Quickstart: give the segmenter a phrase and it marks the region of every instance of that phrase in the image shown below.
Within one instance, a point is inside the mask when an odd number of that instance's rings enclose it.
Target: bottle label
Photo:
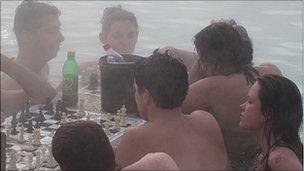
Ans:
[[[72,78],[64,78],[63,80],[62,95],[74,95],[78,94],[78,78],[76,77]]]

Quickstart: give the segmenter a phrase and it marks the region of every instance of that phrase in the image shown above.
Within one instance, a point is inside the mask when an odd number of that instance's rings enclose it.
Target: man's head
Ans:
[[[103,15],[101,22],[102,26],[102,30],[100,34],[99,35],[100,41],[104,44],[109,43],[113,49],[119,53],[124,54],[131,54],[133,53],[138,36],[138,26],[136,17],[133,13],[128,11],[119,6],[115,7],[109,7],[104,10]]]
[[[30,51],[34,57],[39,57],[42,59],[34,59],[42,62],[46,62],[57,56],[56,55],[60,45],[64,38],[60,31],[60,25],[59,18],[60,12],[55,6],[44,3],[33,1],[24,1],[16,8],[16,12],[14,20],[14,24],[13,29],[18,42],[19,50],[22,54],[23,51]]]
[[[199,56],[199,63],[205,68],[204,66],[209,65],[213,65],[213,75],[220,74],[228,75],[234,73],[242,71],[245,66],[252,65],[253,54],[252,43],[249,37],[245,28],[241,26],[233,24],[233,21],[226,21],[224,22],[214,22],[205,28],[195,35],[194,40],[194,44],[196,49]]]
[[[135,77],[134,85],[136,90],[135,97],[139,111],[142,115],[146,115],[146,109],[149,105],[153,105],[156,107],[164,109],[172,109],[181,106],[184,100],[188,90],[188,77],[187,73],[186,66],[180,62],[176,59],[169,56],[160,54],[155,50],[152,55],[145,59],[139,62],[136,68],[134,73]]]
[[[92,121],[77,121],[64,124],[57,130],[53,138],[52,143],[52,152],[55,159],[60,165],[61,170],[65,171],[70,170],[115,170],[115,162],[114,153],[111,145],[106,134],[101,126],[96,123]]]

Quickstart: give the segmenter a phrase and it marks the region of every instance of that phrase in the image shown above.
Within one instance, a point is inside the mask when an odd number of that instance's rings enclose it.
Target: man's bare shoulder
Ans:
[[[193,122],[198,126],[203,129],[206,129],[214,131],[215,130],[219,130],[219,126],[216,120],[213,115],[208,112],[200,110],[198,110],[191,113],[190,116],[191,117]]]
[[[142,124],[142,126],[130,128],[126,130],[124,134],[121,138],[119,143],[116,149],[116,158],[117,164],[121,167],[125,167],[133,163],[141,158],[145,153],[145,144],[146,146],[145,136],[148,136],[144,132],[146,126]]]

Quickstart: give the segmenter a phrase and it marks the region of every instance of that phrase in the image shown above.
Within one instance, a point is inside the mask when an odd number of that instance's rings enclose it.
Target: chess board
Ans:
[[[31,153],[34,155],[33,160],[35,162],[35,154],[34,152],[51,144],[52,138],[55,132],[60,126],[60,121],[54,119],[54,115],[45,115],[46,120],[42,123],[40,127],[41,141],[41,146],[35,147],[35,151],[27,151],[27,149],[29,142],[21,143],[18,142],[19,133],[16,135],[10,135],[10,140],[7,141],[6,154],[6,165],[8,168],[10,157],[10,152],[16,152],[17,156],[17,168],[21,170],[27,168],[28,164],[28,160],[27,156]],[[118,130],[114,129],[114,116],[110,114],[110,134],[107,136],[112,144],[120,138],[128,127],[132,127],[144,124],[146,122],[139,118],[126,116],[126,120],[127,126],[125,127],[120,127]],[[90,120],[96,122],[104,127],[103,123],[104,123],[109,115],[102,113],[86,112],[86,113],[90,114]],[[12,117],[8,117],[1,125],[1,131],[6,133],[7,129],[11,127],[11,123]],[[72,122],[78,120],[86,120],[86,117],[81,118],[75,117],[79,115],[77,115],[77,111],[73,111],[76,112],[72,115],[68,115],[67,122]],[[39,170],[59,170],[58,166],[54,168],[49,168],[45,167],[45,162]],[[32,113],[38,113],[38,106],[34,106],[30,108]],[[27,141],[28,137],[33,135],[30,133],[26,132],[26,124],[24,127],[25,129],[24,136]],[[18,132],[19,131],[21,124],[18,124],[16,128]],[[20,114],[17,114],[17,120],[18,118]],[[33,121],[33,125],[35,125],[35,121]]]

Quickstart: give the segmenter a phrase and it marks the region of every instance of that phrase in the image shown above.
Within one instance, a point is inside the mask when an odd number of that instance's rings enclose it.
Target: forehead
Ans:
[[[248,95],[249,97],[256,98],[258,95],[258,93],[260,89],[260,84],[259,86],[258,82],[254,83],[254,84],[250,89]]]
[[[118,21],[114,23],[111,26],[109,31],[112,33],[127,33],[136,32],[136,29],[134,25],[131,21]]]
[[[49,14],[51,15],[46,15],[41,17],[38,23],[38,28],[41,29],[56,28],[60,27],[60,23],[59,18],[57,15]]]

